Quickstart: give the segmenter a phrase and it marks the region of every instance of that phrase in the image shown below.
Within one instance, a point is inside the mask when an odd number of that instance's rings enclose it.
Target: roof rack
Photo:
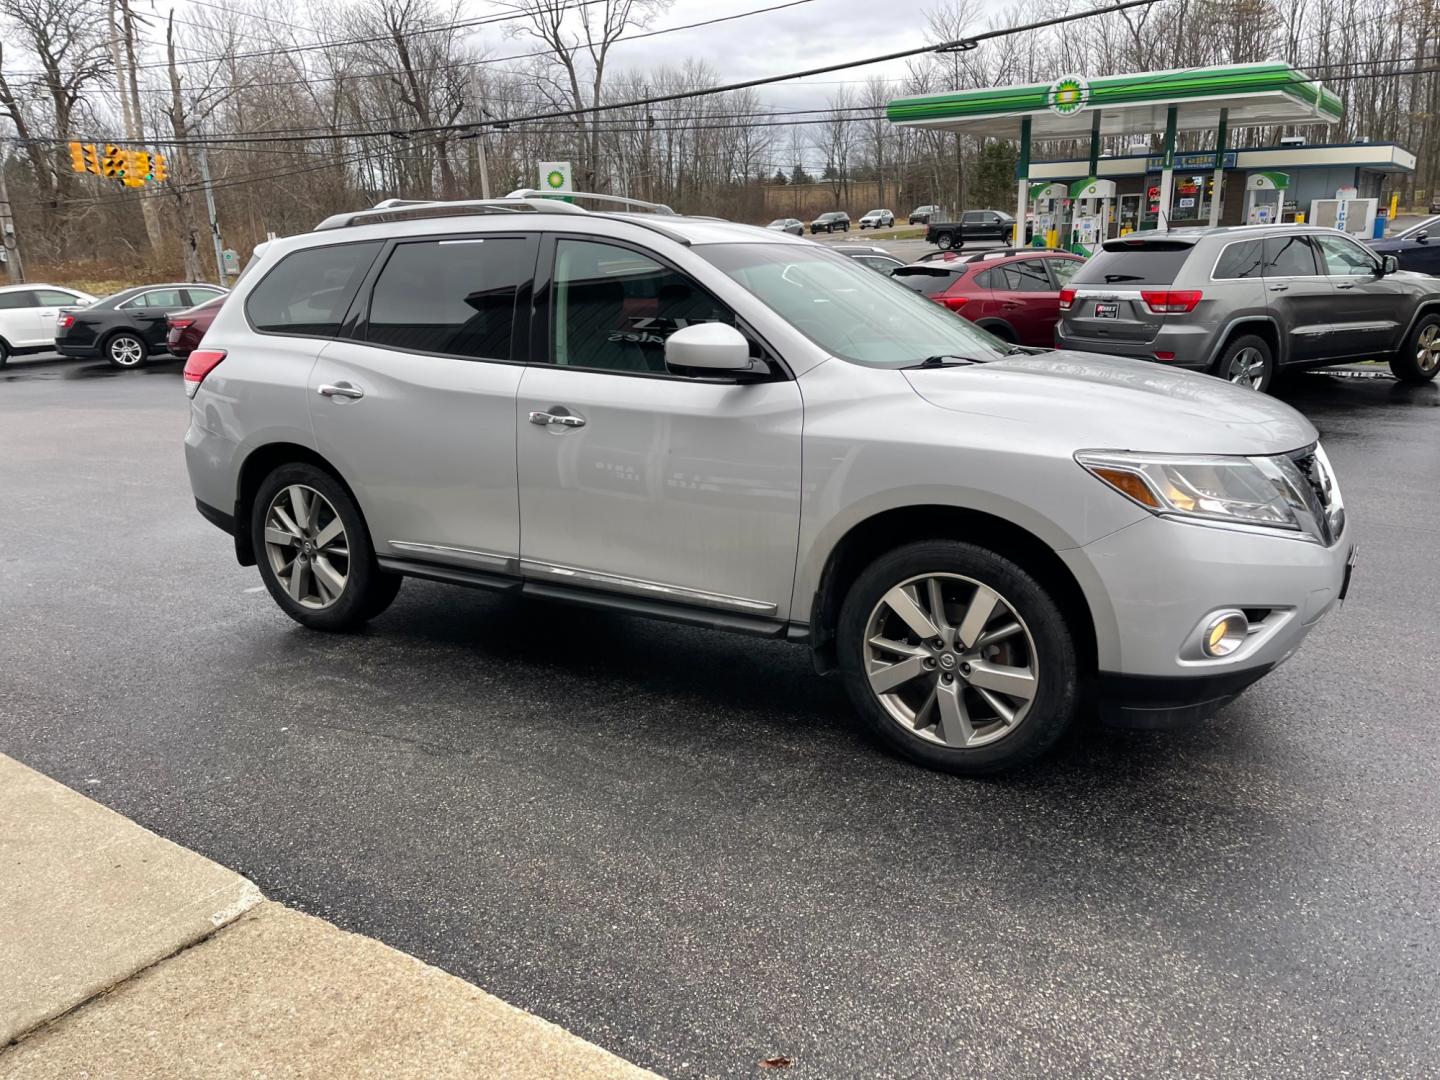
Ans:
[[[672,208],[667,205],[607,194],[572,191],[553,191],[549,192],[532,189],[518,189],[508,194],[506,199],[563,198],[568,199],[577,198],[641,208],[667,216],[678,216]]]
[[[326,218],[315,227],[315,231],[337,229],[358,225],[462,215],[533,213],[584,214],[585,209],[551,199],[535,199],[516,197],[507,197],[503,199],[446,201],[390,199],[384,200],[371,209],[339,213]]]

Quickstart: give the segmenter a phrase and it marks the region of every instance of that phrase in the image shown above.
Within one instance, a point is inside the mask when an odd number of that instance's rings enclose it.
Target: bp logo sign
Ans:
[[[551,162],[538,162],[538,186],[541,191],[552,192],[568,192],[572,190],[571,179],[571,162]]]
[[[1079,76],[1063,76],[1050,85],[1047,95],[1047,103],[1051,111],[1062,116],[1069,116],[1082,110],[1087,106],[1090,95],[1090,89],[1087,82]]]

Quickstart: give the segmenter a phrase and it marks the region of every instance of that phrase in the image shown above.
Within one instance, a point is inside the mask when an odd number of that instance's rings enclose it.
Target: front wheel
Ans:
[[[1270,346],[1264,339],[1253,335],[1244,335],[1235,339],[1222,353],[1215,366],[1214,374],[1236,385],[1262,392],[1269,390],[1275,374],[1275,362]]]
[[[8,347],[4,341],[0,339],[0,368],[4,368],[8,364],[9,356],[9,352]]]
[[[1395,377],[1402,382],[1416,384],[1432,381],[1440,371],[1440,315],[1428,314],[1421,318],[1409,336],[1404,350],[1390,360],[1390,368]]]
[[[952,235],[948,233],[941,233],[937,238],[936,243],[938,248],[942,251],[946,251],[950,250],[954,247],[954,243]]]
[[[144,361],[148,352],[145,342],[137,336],[129,333],[121,333],[113,336],[107,340],[104,352],[106,358],[113,366],[124,369],[139,367]]]
[[[333,476],[314,465],[297,463],[276,468],[263,482],[253,503],[250,525],[261,576],[274,601],[294,620],[315,630],[350,630],[382,612],[398,594],[400,578],[380,570],[360,511],[347,491]]]
[[[852,703],[883,742],[920,763],[957,774],[980,775],[1013,769],[1033,761],[1055,744],[1076,716],[1079,665],[1071,632],[1056,602],[1022,567],[987,549],[959,541],[935,540],[912,543],[881,556],[860,575],[843,602],[837,634],[839,665]]]

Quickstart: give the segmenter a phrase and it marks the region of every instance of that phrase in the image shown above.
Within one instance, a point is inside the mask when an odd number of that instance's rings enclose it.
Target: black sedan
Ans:
[[[1395,235],[1369,242],[1369,246],[1378,254],[1396,256],[1401,269],[1434,275],[1440,274],[1440,217],[1432,217],[1409,227]]]
[[[133,368],[143,363],[152,353],[164,351],[168,315],[224,295],[226,290],[207,284],[180,283],[145,286],[124,290],[87,307],[61,312],[56,323],[56,351],[65,356],[85,358],[103,357],[116,367]]]

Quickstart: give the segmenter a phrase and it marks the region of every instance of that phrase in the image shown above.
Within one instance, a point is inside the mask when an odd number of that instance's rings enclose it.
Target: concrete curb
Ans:
[[[14,944],[5,963],[18,977],[0,979],[0,1075],[9,1080],[72,1077],[134,1080],[237,1077],[482,1078],[489,1080],[654,1080],[655,1075],[398,950],[269,901],[245,878],[168,841],[0,754],[0,898],[0,925]]]

